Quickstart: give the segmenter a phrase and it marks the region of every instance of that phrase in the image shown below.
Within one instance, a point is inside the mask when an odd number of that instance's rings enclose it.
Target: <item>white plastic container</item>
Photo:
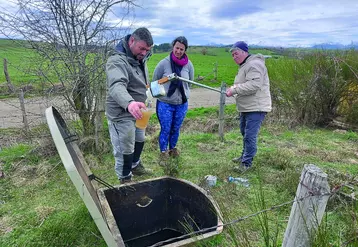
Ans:
[[[161,83],[160,85],[158,79],[157,81],[151,82],[150,85],[150,90],[153,97],[158,97],[167,95],[166,94],[166,92],[164,87]]]
[[[217,177],[212,175],[207,175],[206,177],[205,175],[206,182],[209,187],[215,186],[217,182]]]

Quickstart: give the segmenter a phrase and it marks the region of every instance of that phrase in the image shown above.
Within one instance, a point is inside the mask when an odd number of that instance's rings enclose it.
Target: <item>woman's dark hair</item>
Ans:
[[[178,42],[184,45],[185,47],[185,51],[186,51],[188,47],[188,43],[187,39],[183,36],[181,36],[177,37],[177,38],[173,40],[172,44],[173,48],[176,43],[177,42]]]

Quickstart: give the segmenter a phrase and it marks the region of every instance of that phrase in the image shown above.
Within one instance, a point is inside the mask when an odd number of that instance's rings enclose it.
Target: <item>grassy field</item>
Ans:
[[[219,86],[223,80],[228,83],[232,81],[238,69],[238,67],[231,58],[231,54],[224,48],[208,48],[208,55],[202,55],[201,51],[203,47],[191,47],[188,51],[189,59],[193,62],[195,69],[195,76],[202,76],[206,77],[202,82],[214,86]],[[2,62],[5,57],[8,62],[8,71],[13,84],[17,86],[22,86],[28,84],[35,83],[37,77],[29,72],[34,70],[36,65],[36,53],[28,47],[25,42],[21,42],[13,43],[12,41],[0,39],[0,55]],[[158,54],[153,54],[148,63],[148,67],[151,78],[155,67],[159,61],[168,55],[168,53],[156,53]],[[252,54],[260,53],[271,56],[272,52],[268,50],[252,50]],[[218,63],[218,77],[216,81],[213,81],[214,77],[213,70],[215,68],[214,63]],[[0,82],[6,82],[4,74],[0,73]]]
[[[188,50],[188,57],[192,62],[194,66],[195,72],[195,79],[199,76],[205,77],[201,83],[211,86],[220,86],[223,81],[228,84],[232,84],[234,78],[238,71],[238,67],[233,60],[231,55],[226,48],[208,48],[208,51],[206,55],[202,55],[201,51],[204,47],[190,47]],[[168,55],[168,53],[161,53],[157,54],[154,54],[149,61],[148,66],[150,73],[153,72],[156,65],[161,59]],[[267,50],[251,50],[250,53],[255,54],[260,53],[264,55],[271,55],[273,51]],[[217,62],[217,78],[218,79],[214,80],[214,70]]]
[[[225,222],[239,218],[287,201],[293,200],[302,170],[304,164],[315,164],[328,173],[329,182],[332,188],[346,180],[345,176],[339,177],[335,171],[349,175],[358,174],[358,155],[356,147],[358,142],[358,134],[353,132],[337,132],[327,129],[311,129],[304,127],[298,127],[294,129],[274,124],[267,118],[261,131],[258,145],[259,151],[254,162],[254,169],[242,175],[235,173],[232,169],[234,165],[230,159],[239,155],[242,145],[242,140],[235,115],[234,106],[226,106],[226,119],[225,142],[220,142],[217,134],[217,108],[202,108],[190,110],[183,127],[178,146],[182,153],[178,161],[177,176],[200,185],[205,175],[211,174],[217,176],[218,182],[216,186],[210,189],[210,193],[219,205]],[[49,137],[33,140],[33,144],[14,145],[8,148],[4,148],[0,154],[0,160],[6,175],[0,181],[0,246],[106,246],[101,236],[66,172]],[[198,246],[280,246],[290,212],[290,204],[259,216],[253,217],[226,228],[222,234],[210,240],[198,243]],[[349,246],[357,246],[358,242],[354,239],[357,223],[358,209],[342,197],[337,195],[330,198],[321,229],[321,237],[311,246],[338,246],[347,241],[351,241]],[[155,115],[147,131],[147,139],[142,159],[147,168],[151,168],[155,174],[151,176],[134,177],[136,181],[164,175],[168,172],[158,165],[158,152],[157,139],[159,126]],[[102,154],[87,153],[85,157],[91,170],[99,177],[111,184],[118,184],[113,168],[113,160],[107,135],[107,151]],[[228,176],[241,176],[249,179],[250,188],[226,182]],[[46,126],[33,130],[43,134],[48,132]],[[10,133],[3,130],[0,134],[5,135]],[[12,132],[14,139],[18,133]]]
[[[331,129],[309,128],[296,125],[280,125],[271,118],[277,111],[270,114],[261,131],[259,141],[259,151],[254,162],[254,169],[243,175],[234,172],[231,158],[239,156],[242,146],[242,140],[236,119],[234,105],[226,106],[226,119],[225,142],[220,142],[217,133],[217,108],[200,108],[189,111],[182,130],[179,145],[182,155],[173,165],[179,165],[177,176],[200,185],[205,175],[211,174],[218,177],[218,184],[209,191],[218,203],[226,222],[293,199],[304,164],[315,164],[328,173],[331,188],[349,180],[347,176],[355,176],[358,172],[357,133],[350,131],[335,131]],[[0,170],[5,171],[5,177],[0,179],[0,246],[106,246],[101,236],[60,161],[45,125],[31,130],[34,137],[30,140],[23,140],[19,130],[0,130],[0,137],[16,140],[13,145],[0,149]],[[290,211],[290,205],[248,219],[225,229],[222,234],[198,246],[281,246],[283,236]],[[316,77],[313,69],[319,67],[315,60],[294,59],[289,57],[279,57],[270,50],[254,50],[250,52],[276,56],[266,61],[271,81],[271,89],[275,91],[275,102],[280,103],[280,96],[289,95],[283,101],[289,104],[305,102],[300,87],[305,88],[304,82]],[[357,246],[358,207],[339,194],[330,198],[319,236],[312,239],[312,246]],[[191,47],[187,53],[195,67],[195,76],[206,76],[202,82],[211,86],[219,86],[223,80],[231,85],[238,68],[225,48],[208,48],[206,56],[202,54],[203,47]],[[8,58],[10,76],[14,84],[19,86],[34,82],[36,78],[29,73],[35,53],[27,48],[25,43],[15,45],[5,40],[0,40],[1,58]],[[85,156],[92,171],[98,176],[111,184],[118,184],[113,168],[113,158],[107,130],[105,130],[103,153],[87,152]],[[158,151],[157,140],[159,128],[158,122],[154,116],[148,129],[143,160],[146,166],[154,170],[154,175],[134,178],[140,180],[167,174],[171,169],[164,169],[158,165]],[[250,187],[248,188],[225,182],[228,176],[242,176],[249,179]],[[159,61],[169,53],[159,53],[152,56],[148,64],[150,75]],[[214,63],[218,63],[218,78],[214,82],[213,75]],[[332,61],[323,56],[321,63],[323,69],[326,65],[323,61]],[[331,79],[327,78],[327,88],[332,88]],[[321,69],[320,73],[325,80],[326,70]],[[346,76],[344,80],[357,80],[352,76]],[[0,75],[0,83],[5,81],[4,74]],[[336,70],[328,70],[330,76],[335,74]],[[341,80],[347,73],[336,77]]]
[[[29,74],[30,69],[34,67],[34,60],[36,56],[33,50],[26,46],[26,43],[22,41],[19,41],[15,43],[9,40],[0,39],[0,49],[1,63],[3,63],[3,59],[7,59],[8,63],[8,72],[13,84],[18,86],[23,85],[29,84],[36,79],[36,76]],[[0,78],[0,82],[6,82],[4,73],[1,73]]]

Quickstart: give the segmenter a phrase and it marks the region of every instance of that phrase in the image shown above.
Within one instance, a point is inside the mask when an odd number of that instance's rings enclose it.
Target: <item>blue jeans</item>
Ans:
[[[188,102],[178,105],[169,104],[158,100],[157,102],[156,109],[157,116],[161,127],[159,138],[159,143],[160,151],[163,152],[168,150],[168,143],[169,145],[169,150],[175,148],[179,137],[180,132],[180,128],[186,115],[188,108]]]
[[[251,166],[253,159],[256,154],[257,150],[257,139],[260,128],[263,121],[267,113],[265,112],[246,112],[240,114],[240,130],[243,137],[243,148],[241,158],[242,158],[241,162],[246,166]]]

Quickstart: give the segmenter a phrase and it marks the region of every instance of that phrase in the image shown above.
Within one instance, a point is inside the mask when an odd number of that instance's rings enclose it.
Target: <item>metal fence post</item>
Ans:
[[[223,81],[221,85],[221,92],[222,92],[220,96],[219,116],[219,136],[221,141],[223,142],[224,140],[224,111],[225,107],[226,93],[225,95],[226,89],[226,83]]]

